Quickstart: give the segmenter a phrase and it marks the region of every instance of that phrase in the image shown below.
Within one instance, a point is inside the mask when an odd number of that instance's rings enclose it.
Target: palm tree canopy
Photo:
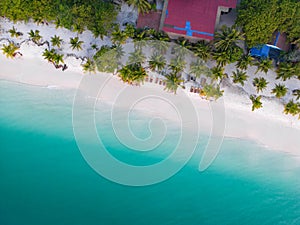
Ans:
[[[3,45],[2,50],[4,55],[8,58],[14,58],[17,50],[20,48],[13,43],[9,43],[8,45]]]
[[[32,31],[34,30],[30,30],[29,34],[28,32],[29,36],[33,42],[38,43],[42,38],[41,34],[40,36],[40,31],[38,30]]]
[[[148,63],[149,63],[149,68],[154,71],[156,70],[161,71],[165,68],[166,64],[166,59],[163,55],[156,53],[154,53],[151,57]]]
[[[272,68],[272,61],[269,59],[263,59],[261,60],[257,62],[256,61],[257,69],[256,73],[260,71],[266,73],[267,75],[268,70]]]
[[[266,89],[268,83],[265,78],[261,77],[257,78],[257,77],[253,79],[253,86],[256,87],[256,90],[258,94],[259,92],[264,90],[265,89]]]
[[[252,102],[252,111],[255,111],[253,110],[258,109],[262,107],[261,96],[255,97],[257,96],[252,95],[251,94],[250,99]]]
[[[286,114],[290,114],[294,116],[298,114],[299,112],[300,114],[300,104],[298,103],[296,103],[292,100],[291,100],[285,105],[284,109],[284,113]]]
[[[149,4],[147,0],[126,0],[126,1],[128,4],[133,6],[133,7],[137,8],[138,12],[144,14],[142,13],[146,13],[150,11],[151,9],[151,7],[150,2]]]
[[[51,40],[52,46],[57,46],[59,49],[61,46],[61,44],[63,40],[58,36],[57,35],[53,35],[55,36],[51,37]]]
[[[223,78],[227,77],[227,75],[224,71],[224,68],[222,67],[216,66],[218,67],[215,67],[211,68],[211,72],[212,80],[215,81],[220,80],[220,82]]]
[[[249,67],[247,66],[252,66],[253,64],[253,58],[249,55],[243,55],[238,61],[236,66],[238,66],[236,67],[242,70],[245,70]]]
[[[276,83],[275,88],[272,89],[272,94],[276,94],[274,95],[278,98],[284,97],[286,94],[288,90],[288,89],[285,85],[281,84],[277,84]]]
[[[209,74],[209,69],[206,65],[203,60],[198,58],[197,60],[191,63],[190,68],[190,73],[195,75],[196,77],[200,77],[202,75],[208,76]]]
[[[88,59],[87,62],[82,65],[83,69],[84,72],[88,72],[91,73],[91,72],[95,73],[96,71],[96,66],[94,61],[90,59]]]
[[[78,50],[82,50],[82,45],[84,42],[79,40],[79,38],[77,37],[73,38],[70,38],[70,43],[72,50],[76,49]]]
[[[138,84],[142,83],[147,75],[146,71],[145,70],[141,65],[140,63],[136,63],[128,65],[127,65],[118,71],[118,74],[122,81],[126,82],[130,84],[136,83],[137,84]]]
[[[247,72],[242,71],[238,69],[235,71],[233,71],[232,78],[233,78],[233,82],[235,83],[239,83],[243,86],[244,86],[244,82],[248,79],[248,77],[246,73]]]
[[[217,32],[215,35],[214,41],[214,45],[217,51],[226,51],[230,50],[230,51],[234,48],[238,46],[237,44],[239,40],[244,40],[243,34],[239,31],[233,28],[228,28],[230,27],[223,26],[221,32]]]
[[[165,78],[166,85],[164,89],[174,93],[175,95],[179,86],[183,81],[183,80],[180,75],[175,72],[171,72],[171,73],[166,75],[166,80]]]

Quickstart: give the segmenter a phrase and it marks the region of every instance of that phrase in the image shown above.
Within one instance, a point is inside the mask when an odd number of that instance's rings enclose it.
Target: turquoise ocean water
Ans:
[[[0,80],[0,225],[119,225],[186,224],[199,225],[248,224],[252,225],[271,224],[300,224],[300,165],[294,157],[266,149],[250,141],[235,139],[225,139],[218,157],[206,171],[200,173],[197,168],[207,140],[206,134],[201,136],[199,146],[190,162],[176,175],[161,183],[144,187],[132,187],[120,185],[107,180],[96,173],[84,160],[74,140],[72,124],[72,102],[75,90],[58,90],[29,86]],[[119,144],[110,133],[101,133],[103,141],[113,155],[122,161],[138,165],[145,165],[158,162],[170,153],[177,128],[170,129],[171,135],[167,136],[164,145],[156,152],[138,154]],[[143,116],[136,114],[135,126],[141,137],[147,136]],[[104,115],[107,111],[104,106],[97,111],[98,116]]]

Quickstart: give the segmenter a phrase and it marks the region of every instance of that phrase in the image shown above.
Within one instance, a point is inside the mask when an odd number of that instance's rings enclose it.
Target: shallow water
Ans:
[[[165,181],[151,186],[137,187],[124,186],[107,180],[94,171],[83,158],[74,138],[72,123],[72,103],[74,94],[74,90],[59,90],[28,86],[0,80],[0,132],[1,136],[0,149],[0,225],[50,225],[55,225],[132,224],[269,224],[300,224],[300,164],[295,157],[266,149],[248,140],[226,138],[218,156],[211,166],[205,172],[199,172],[198,168],[208,137],[202,133],[196,152],[186,166],[173,176]],[[138,166],[158,163],[172,153],[178,131],[176,126],[166,122],[170,128],[163,144],[153,151],[143,153],[131,150],[122,145],[109,130],[109,125],[99,119],[97,128],[104,144],[112,155],[122,161]],[[133,114],[134,129],[141,139],[149,136],[149,130],[145,128],[147,121],[143,115]],[[96,113],[97,119],[108,114],[107,108],[99,107]],[[173,163],[180,163],[179,157]]]

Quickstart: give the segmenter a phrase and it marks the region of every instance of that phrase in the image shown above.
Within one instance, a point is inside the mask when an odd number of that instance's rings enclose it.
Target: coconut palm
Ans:
[[[228,75],[224,72],[224,68],[222,67],[217,66],[212,68],[211,69],[211,74],[212,82],[214,81],[218,81],[218,79],[221,83],[222,79],[223,79],[227,77]]]
[[[142,49],[143,47],[147,45],[147,41],[149,38],[147,35],[146,31],[144,30],[139,30],[141,29],[137,30],[135,36],[133,40],[134,43],[134,47],[137,49]]]
[[[208,42],[207,42],[203,40],[202,40],[200,41],[199,41],[191,48],[195,55],[199,57],[205,61],[206,61],[210,58],[211,48],[211,47]]]
[[[77,37],[73,38],[70,38],[70,43],[72,50],[76,49],[78,50],[82,50],[82,45],[84,42],[79,40],[79,38]]]
[[[294,91],[293,89],[293,94],[296,98],[296,100],[299,100],[300,98],[300,89],[295,89]]]
[[[124,34],[125,33],[127,37],[132,38],[134,38],[136,30],[134,26],[131,24],[127,24],[124,30]]]
[[[132,64],[137,62],[140,63],[144,63],[146,59],[145,55],[143,54],[142,50],[138,49],[135,49],[135,51],[130,53],[128,59],[128,64]]]
[[[175,53],[177,55],[181,57],[185,56],[187,54],[188,50],[188,47],[189,49],[191,45],[190,43],[187,39],[183,38],[180,38],[176,40],[176,45],[173,46],[173,50]]]
[[[165,54],[167,51],[169,47],[169,43],[165,41],[160,41],[154,40],[150,42],[150,45],[154,52],[161,54]]]
[[[233,82],[235,83],[239,83],[243,86],[244,86],[244,82],[248,79],[247,73],[242,71],[238,69],[235,71],[233,71],[232,78],[233,78]]]
[[[209,68],[206,65],[202,59],[198,58],[198,59],[190,64],[190,73],[195,75],[197,78],[201,76],[202,75],[208,76],[210,71],[209,72]]]
[[[111,48],[113,53],[114,54],[116,59],[118,60],[116,61],[120,61],[120,60],[125,54],[124,50],[123,49],[122,45],[118,44],[117,45],[113,45]]]
[[[242,70],[245,70],[249,67],[247,66],[252,66],[253,64],[253,58],[249,55],[244,55],[239,59],[238,60],[236,66],[238,68]]]
[[[282,79],[283,81],[287,81],[285,80],[290,79],[300,71],[297,71],[297,67],[292,64],[293,63],[282,62],[281,64],[280,62],[278,69],[276,70],[277,74],[276,80],[277,79]]]
[[[32,31],[34,30],[30,30],[29,34],[28,32],[30,38],[34,43],[39,44],[42,38],[41,34],[40,36],[40,31],[38,30]]]
[[[214,60],[216,60],[218,68],[219,67],[223,67],[227,64],[230,63],[230,54],[229,54],[225,51],[222,51],[218,52],[214,52],[212,57],[213,57]]]
[[[19,47],[17,46],[13,43],[9,43],[8,45],[3,45],[2,49],[1,49],[4,55],[8,58],[14,58],[18,52],[16,51],[19,50]]]
[[[243,34],[239,31],[233,28],[228,28],[230,27],[223,26],[220,32],[217,32],[214,37],[214,45],[217,51],[224,52],[229,52],[233,49],[238,46],[239,45],[237,45],[240,40],[244,40]]]
[[[56,46],[59,48],[61,47],[61,44],[63,40],[58,36],[57,35],[53,35],[55,36],[51,37],[51,42],[53,47]]]
[[[164,89],[165,90],[172,92],[173,92],[175,95],[179,86],[183,81],[183,80],[179,74],[173,71],[173,72],[170,73],[165,76],[165,79],[166,85]]]
[[[45,57],[43,58],[49,61],[49,62],[53,62],[54,57],[55,53],[55,51],[56,50],[52,49],[50,51],[47,49],[45,49],[42,56]]]
[[[255,95],[250,95],[250,99],[252,102],[252,111],[255,111],[253,110],[258,109],[262,107],[261,96],[256,97]]]
[[[284,113],[286,114],[290,114],[294,116],[298,114],[300,111],[300,104],[298,103],[296,103],[292,100],[290,100],[286,105],[285,103],[284,109]]]
[[[257,77],[253,79],[253,85],[256,89],[257,93],[261,92],[265,89],[266,89],[268,83],[265,78],[261,77],[257,78]]]
[[[171,59],[169,66],[170,69],[175,73],[176,73],[176,74],[181,72],[184,71],[184,70],[186,66],[186,62],[183,58],[179,56],[175,56],[175,57]]]
[[[148,12],[152,9],[151,8],[150,2],[149,4],[147,0],[126,0],[126,3],[133,6],[133,7],[137,8],[138,12],[143,14]]]
[[[96,66],[94,61],[88,58],[86,62],[87,63],[85,63],[82,65],[83,69],[84,72],[93,73],[97,72],[96,71]]]
[[[61,54],[55,53],[53,57],[53,62],[55,65],[59,65],[60,63],[64,63],[63,56],[65,55]]]
[[[13,28],[9,30],[9,32],[12,38],[13,37],[19,38],[18,37],[23,35],[23,33],[17,31],[13,25]]]
[[[120,30],[119,26],[115,26],[115,28],[111,34],[111,39],[113,44],[125,44],[127,39],[127,37],[126,33]]]
[[[274,94],[276,94],[274,95],[278,98],[284,97],[286,94],[288,90],[288,89],[285,85],[281,84],[276,84],[274,88],[273,88],[271,93]]]
[[[263,72],[267,74],[268,70],[272,68],[272,61],[269,59],[263,59],[261,60],[256,62],[257,70],[255,73],[258,73],[259,71]]]
[[[161,71],[165,68],[166,64],[166,59],[163,55],[156,53],[154,53],[150,58],[149,63],[148,61],[149,65],[149,68],[153,71],[158,70],[156,71]]]
[[[203,88],[202,92],[206,97],[207,99],[212,98],[214,98],[216,100],[221,97],[223,96],[224,91],[220,89],[220,86],[218,85],[215,86],[214,84],[205,84]]]
[[[145,70],[141,65],[140,63],[135,63],[133,64],[127,65],[123,67],[118,71],[118,75],[121,79],[121,80],[130,84],[138,84],[142,83],[147,75],[146,71]]]

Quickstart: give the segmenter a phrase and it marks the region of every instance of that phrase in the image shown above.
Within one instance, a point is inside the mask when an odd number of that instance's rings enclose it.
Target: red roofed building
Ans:
[[[215,28],[219,22],[221,12],[228,12],[230,8],[235,8],[238,0],[165,0],[164,8],[162,14],[160,26],[160,30],[167,32],[171,36],[184,36],[187,38],[194,39],[192,38],[199,39],[197,38],[203,39],[212,40],[215,32]]]

